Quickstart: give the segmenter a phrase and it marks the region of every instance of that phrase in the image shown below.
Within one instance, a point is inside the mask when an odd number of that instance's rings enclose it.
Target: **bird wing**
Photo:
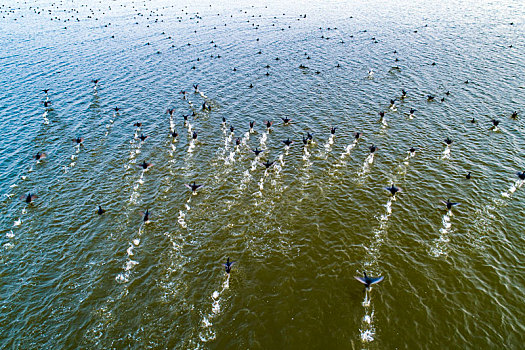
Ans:
[[[381,277],[371,277],[370,280],[371,280],[370,284],[375,284],[381,282],[384,278],[384,276],[379,276]]]
[[[355,279],[362,283],[366,285],[367,283],[365,279],[363,278],[365,277],[355,276],[354,277]]]
[[[191,189],[192,188],[191,185],[187,184],[184,184],[186,187]]]

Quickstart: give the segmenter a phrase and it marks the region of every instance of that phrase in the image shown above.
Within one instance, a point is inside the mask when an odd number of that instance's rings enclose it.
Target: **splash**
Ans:
[[[451,231],[452,224],[451,223],[452,211],[448,210],[443,216],[442,221],[442,228],[439,230],[440,234],[438,238],[434,240],[434,245],[430,249],[430,255],[435,257],[439,257],[443,255],[448,255],[448,243],[451,241],[449,236]]]
[[[216,290],[212,292],[211,297],[211,310],[208,314],[204,315],[201,321],[201,331],[199,335],[199,339],[203,342],[208,342],[216,338],[216,332],[212,329],[213,325],[212,320],[220,315],[221,311],[221,303],[223,300],[223,295],[225,291],[229,289],[229,282],[230,276],[228,273],[226,276],[226,280],[222,283],[220,291]]]
[[[447,145],[444,151],[443,151],[441,159],[450,159],[450,157],[451,149],[449,145]]]

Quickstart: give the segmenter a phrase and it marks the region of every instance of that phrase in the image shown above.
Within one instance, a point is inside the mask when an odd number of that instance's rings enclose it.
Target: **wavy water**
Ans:
[[[523,207],[525,188],[516,173],[524,171],[525,55],[525,4],[521,2],[431,1],[399,2],[362,1],[177,3],[165,0],[96,2],[38,0],[33,2],[9,1],[0,5],[1,82],[0,195],[0,348],[341,349],[447,348],[520,349],[525,340]],[[385,279],[367,290],[353,278],[365,272]],[[235,262],[229,275],[222,265],[228,257]],[[384,188],[394,184],[402,189],[393,197]],[[441,201],[460,202],[449,211]],[[204,185],[193,193],[185,184]],[[99,204],[106,212],[97,215]]]

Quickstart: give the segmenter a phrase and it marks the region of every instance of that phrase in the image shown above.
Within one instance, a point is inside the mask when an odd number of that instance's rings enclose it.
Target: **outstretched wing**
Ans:
[[[384,276],[380,276],[382,277],[371,277],[370,280],[371,280],[370,284],[375,284],[381,282],[384,278]]]
[[[355,279],[364,284],[367,285],[367,283],[365,279],[363,278],[365,277],[355,276],[354,277]]]

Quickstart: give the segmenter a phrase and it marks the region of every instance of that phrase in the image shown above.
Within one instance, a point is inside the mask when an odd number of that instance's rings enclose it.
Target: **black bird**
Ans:
[[[121,109],[118,107],[116,107],[114,108],[115,112],[117,112]]]
[[[144,223],[148,223],[149,221],[149,210],[148,208],[144,214],[143,221]]]
[[[466,179],[471,179],[471,172],[468,172],[467,176],[466,174]]]
[[[239,146],[241,144],[241,140],[242,139],[238,138],[236,140],[236,146]]]
[[[197,132],[193,132],[192,136],[193,140],[196,140],[198,135],[197,136]]]
[[[403,89],[402,88],[402,93],[401,98],[406,98],[407,94],[407,92]]]
[[[198,88],[199,84],[193,84],[194,89],[195,93],[198,93],[199,92]]]
[[[308,132],[307,135],[307,137],[311,143],[313,140],[313,135]]]
[[[474,117],[473,117],[471,121],[472,124],[473,122],[473,125],[476,121]]]
[[[354,278],[365,285],[365,288],[369,288],[372,285],[381,282],[384,278],[383,276],[379,277],[371,277],[367,276],[366,272],[363,272],[364,276],[364,277],[355,276]]]
[[[184,120],[184,122],[187,122],[188,118],[189,115],[182,115],[182,116]]]
[[[234,261],[230,262],[229,257],[227,258],[227,262],[224,264],[226,273],[228,273],[229,274],[231,270],[232,265],[236,262]]]
[[[39,198],[36,195],[29,193],[28,192],[27,196],[21,195],[23,196],[19,197],[27,203],[30,204],[34,199]]]
[[[142,125],[142,123],[138,122],[137,122],[132,125],[136,127],[141,127]]]
[[[97,214],[100,215],[104,214],[105,212],[105,210],[101,208],[100,204],[98,207]]]
[[[413,115],[416,110],[412,108],[410,110],[410,114]]]
[[[202,110],[206,110],[211,111],[211,106],[209,105],[205,102],[203,102],[202,106]]]
[[[173,109],[167,109],[167,113],[171,116],[173,116],[173,114],[175,110]]]
[[[84,138],[83,138],[78,137],[74,139],[72,140],[78,144],[81,144],[84,140]]]
[[[96,79],[92,80],[92,84],[93,82],[96,86],[98,84],[99,80],[100,79]]]
[[[193,193],[196,193],[196,190],[204,185],[196,185],[195,181],[191,184],[185,184],[185,186],[191,189]]]
[[[332,134],[330,135],[335,135],[335,132],[337,127],[331,127],[330,133]]]
[[[499,125],[500,121],[495,119],[492,119],[491,121],[493,125],[493,128],[495,128]]]
[[[429,101],[433,101],[435,97],[431,95],[427,95],[427,100]]]
[[[257,146],[255,150],[252,150],[252,152],[254,152],[256,156],[259,156],[260,153],[264,152],[264,150],[258,150]]]
[[[170,135],[174,138],[178,137],[178,133],[175,131],[171,132],[170,131]]]
[[[34,157],[34,159],[38,161],[39,160],[46,157],[46,154],[44,153],[38,152]]]
[[[379,111],[380,119],[381,120],[384,118],[385,114],[385,112],[381,111],[380,113]]]
[[[515,174],[520,178],[518,179],[525,180],[525,171],[521,172],[522,173],[518,172]]]
[[[444,102],[445,100],[444,96],[442,99],[441,97],[441,102]]]
[[[254,126],[255,121],[251,121],[250,123],[249,121],[250,129],[252,130]]]
[[[51,102],[49,101],[44,101],[43,103],[44,107],[47,107],[51,105]]]
[[[266,169],[267,169],[272,166],[275,162],[266,161],[265,163],[260,163],[266,167]]]
[[[451,145],[453,142],[448,136],[445,140],[445,142],[447,145]]]
[[[223,115],[222,120],[222,124],[225,125],[226,123],[226,119]]]
[[[151,163],[146,163],[146,161],[142,161],[144,162],[138,165],[141,167],[145,170],[154,165]]]
[[[450,91],[448,91],[445,93],[448,97],[450,95]]]
[[[395,100],[394,99],[390,99],[390,107],[394,106],[395,104]]]
[[[309,139],[307,137],[303,136],[302,139],[303,143],[305,146],[309,143]]]
[[[355,140],[358,140],[360,138],[361,134],[360,132],[356,132],[354,135]]]
[[[294,142],[289,139],[289,138],[286,140],[282,141],[285,145],[289,147],[289,146]]]
[[[234,127],[232,126],[230,126],[230,129],[231,133],[234,133]]]
[[[140,141],[145,141],[145,139],[146,139],[150,136],[146,136],[141,133],[142,134],[138,137],[142,140]]]
[[[413,153],[417,150],[413,147],[411,147],[409,151],[411,152],[409,153]]]
[[[42,91],[47,95],[49,90],[50,89],[43,89]]]
[[[452,207],[456,205],[459,205],[459,203],[450,202],[449,198],[446,202],[444,201],[441,202],[446,205],[448,210],[451,210]]]
[[[274,122],[268,121],[265,122],[266,124],[267,129],[270,129],[273,123]]]
[[[511,116],[511,118],[516,119],[517,119],[518,115],[517,111],[514,111]]]
[[[286,125],[290,123],[291,119],[286,117],[281,117],[281,120],[282,118],[284,124]]]
[[[374,153],[377,149],[378,148],[374,145],[372,145],[368,148],[370,149],[370,153]]]
[[[386,187],[387,191],[388,190],[394,197],[396,193],[400,191],[400,189],[393,184],[392,185],[391,187]]]

